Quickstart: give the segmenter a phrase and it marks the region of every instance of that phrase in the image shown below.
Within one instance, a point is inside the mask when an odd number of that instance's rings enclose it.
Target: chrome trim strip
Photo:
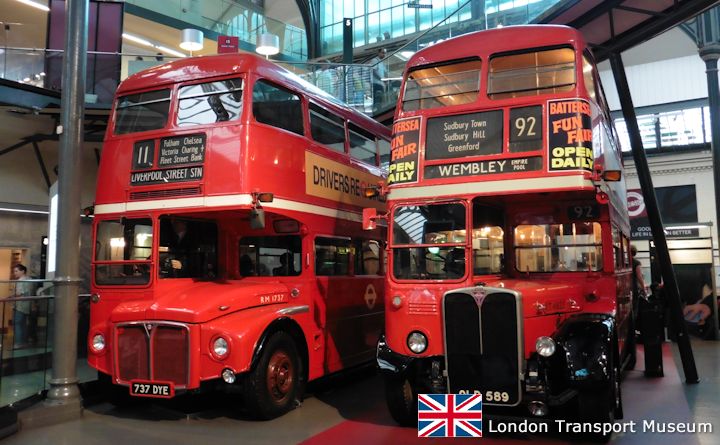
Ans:
[[[309,305],[301,305],[297,306],[292,306],[281,309],[276,312],[281,315],[293,315],[310,312],[309,311]]]

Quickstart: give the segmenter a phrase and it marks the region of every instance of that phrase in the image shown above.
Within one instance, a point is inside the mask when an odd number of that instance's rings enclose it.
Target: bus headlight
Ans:
[[[407,345],[409,349],[413,352],[417,354],[424,352],[427,348],[427,340],[426,336],[422,333],[418,331],[414,331],[410,333],[407,339]]]
[[[536,350],[538,354],[544,357],[548,357],[552,356],[555,352],[556,348],[556,343],[552,338],[545,336],[540,336],[536,341]]]
[[[229,351],[229,346],[227,340],[222,337],[217,337],[212,344],[212,351],[214,356],[219,359],[223,359],[228,355]]]
[[[106,345],[104,336],[101,334],[97,334],[93,336],[92,341],[92,348],[95,352],[99,353],[103,351],[104,351]]]

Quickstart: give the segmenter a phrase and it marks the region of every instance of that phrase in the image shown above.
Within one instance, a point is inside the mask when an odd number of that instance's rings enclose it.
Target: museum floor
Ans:
[[[385,408],[380,377],[372,372],[364,371],[330,379],[310,387],[312,394],[307,397],[302,407],[277,420],[265,422],[247,420],[233,404],[238,400],[227,397],[197,397],[165,403],[151,403],[121,410],[106,403],[97,403],[86,408],[82,419],[58,425],[22,431],[4,440],[4,444],[50,444],[55,445],[74,444],[132,445],[155,444],[290,444],[301,443],[305,445],[350,444],[400,444],[459,443],[451,439],[442,440],[418,439],[416,430],[396,427]],[[709,422],[713,424],[713,432],[709,434],[679,434],[643,433],[614,435],[613,444],[696,445],[720,445],[720,347],[720,343],[696,341],[693,345],[701,384],[685,386],[677,372],[681,368],[675,346],[665,345],[665,378],[645,379],[642,372],[642,356],[638,361],[638,369],[627,374],[623,389],[625,419],[621,422],[652,420],[659,422]],[[549,437],[495,437],[487,435],[481,440],[483,444],[500,445],[538,444],[542,445],[580,443]]]

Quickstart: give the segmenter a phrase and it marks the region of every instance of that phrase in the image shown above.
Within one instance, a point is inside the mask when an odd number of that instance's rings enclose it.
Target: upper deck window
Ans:
[[[560,48],[493,57],[489,63],[488,95],[492,99],[501,99],[571,91],[575,85],[575,54],[573,48]]]
[[[412,71],[408,74],[405,84],[402,107],[404,111],[410,111],[471,103],[477,100],[480,84],[480,75],[482,63],[480,59],[473,59],[419,68]]]
[[[239,117],[242,110],[242,79],[228,79],[226,80],[209,82],[200,84],[181,87],[179,91],[179,101],[177,123],[178,127],[183,127],[235,120]]]
[[[298,95],[264,80],[260,80],[255,83],[253,90],[253,113],[256,121],[293,132],[302,135],[304,134],[303,114],[301,101]]]
[[[170,102],[170,89],[151,91],[118,97],[116,108],[114,134],[125,134],[160,129],[165,127],[168,117]]]
[[[372,165],[377,165],[376,157],[377,147],[375,139],[373,135],[356,125],[349,123],[348,127],[350,144],[350,153],[352,157]]]
[[[344,119],[321,107],[311,102],[309,107],[310,113],[310,119],[311,135],[314,140],[327,146],[333,150],[341,153],[345,153],[345,123]]]

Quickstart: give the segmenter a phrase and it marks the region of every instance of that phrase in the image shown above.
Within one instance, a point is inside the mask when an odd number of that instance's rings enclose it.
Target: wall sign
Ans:
[[[239,37],[235,36],[219,35],[217,42],[217,50],[218,54],[229,53],[237,53],[239,49]]]
[[[592,116],[589,102],[579,99],[570,100],[554,100],[548,102],[548,132],[550,171],[583,170],[592,171],[594,160],[592,144]]]
[[[424,178],[429,179],[453,177],[466,176],[475,176],[516,172],[541,170],[543,165],[542,157],[535,157],[495,160],[488,160],[472,162],[426,166],[424,170]]]
[[[660,213],[664,224],[692,224],[698,222],[696,189],[694,185],[683,185],[681,186],[657,187],[655,193]],[[652,234],[643,195],[641,189],[628,189],[627,194],[627,202],[631,228],[631,240],[652,240]],[[670,228],[666,227],[665,231],[668,238],[699,237],[699,228]]]
[[[393,125],[393,133],[391,143],[391,156],[387,181],[388,185],[393,184],[412,183],[418,181],[418,154],[420,138],[421,124],[421,117],[397,120]]]
[[[484,112],[428,119],[425,152],[425,160],[444,159],[449,159],[481,155],[498,154],[502,152],[503,132],[503,114],[502,110]]]

